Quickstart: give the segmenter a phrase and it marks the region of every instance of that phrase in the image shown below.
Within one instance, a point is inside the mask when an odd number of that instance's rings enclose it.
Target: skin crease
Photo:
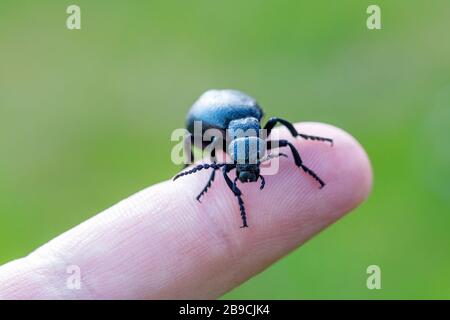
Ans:
[[[299,246],[361,203],[370,193],[372,181],[371,165],[365,152],[355,139],[345,132],[330,125],[314,123],[301,123],[295,125],[299,132],[333,138],[334,147],[326,143],[293,138],[283,126],[274,129],[275,136],[287,139],[295,144],[305,164],[314,171],[327,183],[320,191],[317,182],[294,165],[289,148],[280,150],[289,156],[280,160],[279,174],[267,176],[265,190],[259,190],[260,183],[237,184],[243,193],[249,228],[239,228],[241,221],[237,200],[225,184],[222,174],[218,171],[212,187],[199,203],[194,199],[209,178],[209,170],[149,187],[86,221],[49,242],[24,258],[13,261],[0,267],[0,298],[8,299],[211,299],[219,297],[261,271]],[[81,273],[81,290],[69,290],[66,285],[68,277],[67,268],[70,264],[79,266]],[[233,170],[229,176],[234,179]]]

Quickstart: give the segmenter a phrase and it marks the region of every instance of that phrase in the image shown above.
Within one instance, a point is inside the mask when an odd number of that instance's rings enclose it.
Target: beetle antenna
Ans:
[[[173,179],[174,180],[178,179],[178,178],[183,176],[192,174],[204,169],[208,169],[213,168],[211,169],[217,170],[226,165],[228,164],[226,163],[213,163],[209,164],[202,164],[198,165],[191,169],[180,173],[176,175]]]
[[[237,197],[240,211],[243,224],[240,228],[244,228],[248,227],[246,218],[246,214],[243,200],[241,191],[238,189],[236,184],[238,180],[238,177],[236,177],[233,182],[232,186],[233,188],[232,190],[236,197]]]
[[[268,154],[260,160],[260,164],[264,162],[266,162],[272,159],[279,157],[287,157],[285,158],[289,157],[285,154],[283,153],[270,153],[272,154]]]

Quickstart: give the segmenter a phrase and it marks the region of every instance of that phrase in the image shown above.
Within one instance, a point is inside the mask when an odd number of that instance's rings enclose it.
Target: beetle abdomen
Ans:
[[[237,90],[209,90],[202,94],[199,98],[193,105],[188,113],[186,121],[187,129],[192,133],[194,133],[194,121],[202,121],[202,125],[203,131],[210,128],[215,128],[223,130],[227,130],[230,121],[243,118],[252,117],[259,120],[263,117],[263,112],[255,99]]]

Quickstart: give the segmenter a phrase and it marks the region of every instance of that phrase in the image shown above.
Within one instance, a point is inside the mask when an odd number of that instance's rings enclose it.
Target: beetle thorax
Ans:
[[[246,118],[233,120],[229,123],[228,134],[231,139],[232,139],[228,147],[228,152],[235,163],[242,164],[256,164],[260,158],[264,156],[265,152],[265,144],[264,140],[260,139],[259,136],[260,125],[259,120],[253,117],[248,117]]]
[[[231,141],[228,147],[228,152],[235,163],[240,164],[257,164],[259,160],[264,156],[266,149],[264,140],[254,136],[237,138]]]

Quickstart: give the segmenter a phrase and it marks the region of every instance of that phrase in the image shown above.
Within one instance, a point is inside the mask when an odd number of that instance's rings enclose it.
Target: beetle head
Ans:
[[[236,169],[236,174],[239,181],[243,183],[250,182],[256,182],[258,179],[260,175],[260,171],[259,166],[258,164],[237,164]]]
[[[260,163],[260,159],[264,156],[266,150],[265,145],[265,141],[255,136],[245,136],[233,139],[228,148],[230,156],[236,165],[236,170],[237,178],[242,182],[253,182],[257,181],[260,175],[260,171],[259,167]]]

